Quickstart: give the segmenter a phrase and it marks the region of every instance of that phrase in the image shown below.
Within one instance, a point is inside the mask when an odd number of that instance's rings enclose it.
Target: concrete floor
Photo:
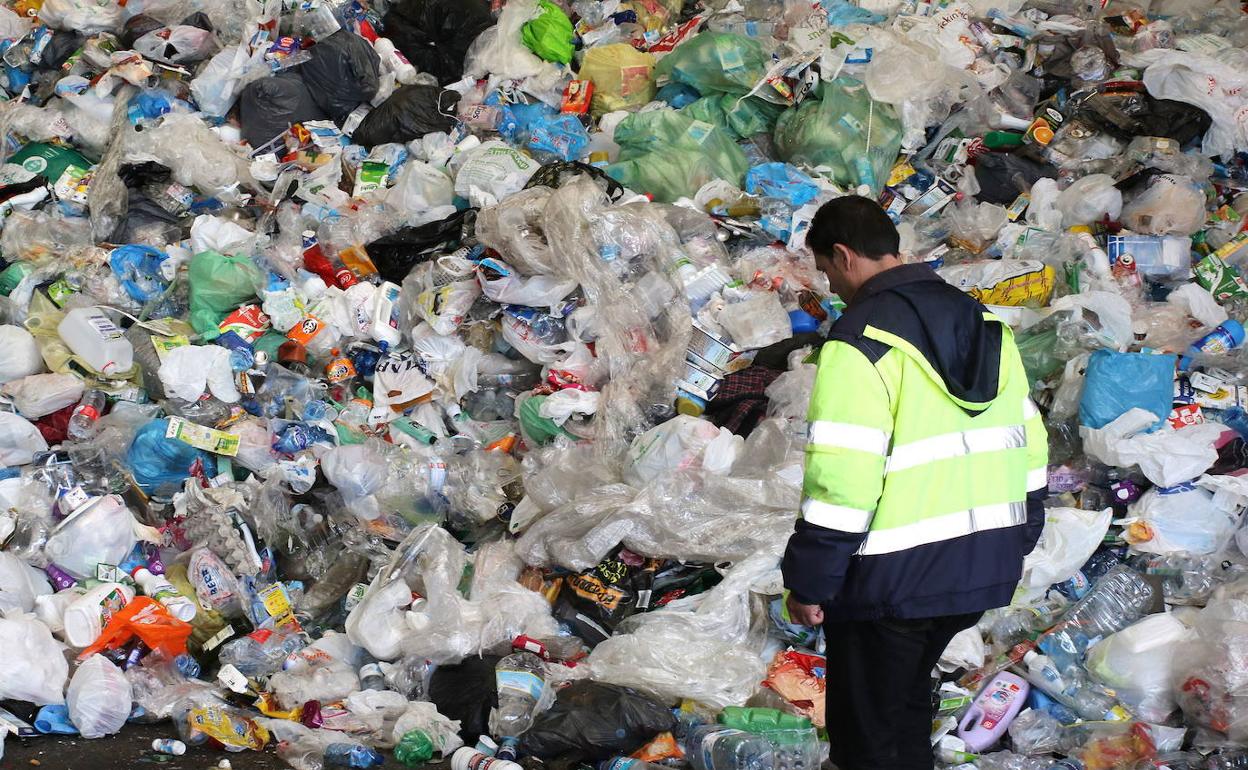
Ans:
[[[157,754],[151,748],[152,740],[158,738],[177,738],[171,722],[154,725],[129,724],[117,735],[95,740],[87,740],[70,736],[44,736],[23,740],[10,736],[4,742],[4,755],[0,763],[0,770],[30,770],[37,767],[46,770],[212,770],[220,759],[229,758],[233,770],[277,770],[289,767],[270,751],[264,753],[256,752],[229,753],[189,746],[186,755],[178,757]],[[389,758],[386,766],[398,768],[400,764]]]

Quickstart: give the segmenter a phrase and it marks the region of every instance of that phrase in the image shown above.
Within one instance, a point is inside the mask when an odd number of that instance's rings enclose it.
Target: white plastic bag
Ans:
[[[1195,484],[1181,484],[1177,486],[1150,489],[1128,508],[1128,516],[1115,522],[1125,527],[1124,537],[1135,551],[1159,554],[1184,553],[1203,555],[1216,553],[1230,540],[1239,522],[1238,507],[1225,508],[1217,504],[1213,493]]]
[[[556,425],[562,426],[574,414],[591,415],[597,412],[601,398],[601,394],[597,392],[568,388],[556,392],[545,399],[539,408],[540,416],[552,419]]]
[[[1115,179],[1105,174],[1092,174],[1079,179],[1059,194],[1056,204],[1062,215],[1062,222],[1065,227],[1088,224],[1098,221],[1107,216],[1112,220],[1117,220],[1122,212],[1123,206],[1122,194],[1115,186]]]
[[[22,415],[32,421],[79,402],[84,390],[83,381],[71,375],[65,374],[47,373],[31,375],[5,383],[0,391],[13,399],[14,404]]]
[[[50,583],[42,573],[7,551],[0,551],[0,613],[8,614],[14,612],[32,612],[37,597],[54,593]]]
[[[386,194],[386,204],[405,215],[404,225],[411,227],[442,220],[454,213],[453,199],[455,194],[454,180],[441,170],[421,161],[412,159],[407,161],[401,169],[395,184]]]
[[[48,445],[36,426],[19,415],[8,412],[0,412],[0,467],[24,465],[30,463],[36,453],[47,451]]]
[[[0,326],[0,350],[5,351],[0,358],[0,384],[41,372],[44,368],[44,363],[37,344],[32,334],[22,327],[6,324]]]
[[[391,739],[397,744],[408,731],[419,730],[428,735],[436,752],[446,757],[464,744],[458,734],[461,726],[459,720],[452,720],[439,713],[433,703],[420,701],[408,702],[406,709],[395,721]]]
[[[1044,527],[1037,545],[1024,561],[1024,573],[1013,600],[1014,604],[1025,604],[1043,595],[1050,586],[1071,578],[1095,551],[1103,540],[1112,519],[1112,510],[1108,508],[1100,512],[1071,508],[1051,508],[1046,510]]]
[[[241,44],[228,47],[217,53],[191,83],[191,92],[202,112],[208,116],[221,117],[228,113],[244,87],[252,81],[268,75],[272,72],[265,61],[268,45],[259,45],[253,50],[245,38]]]
[[[666,476],[678,470],[703,468],[714,473],[727,473],[744,446],[744,439],[707,421],[687,415],[678,416],[653,428],[633,441],[628,453],[623,476],[625,481],[636,486],[642,486],[660,476]]]
[[[166,393],[191,402],[199,401],[207,388],[213,396],[224,403],[236,403],[242,398],[235,385],[235,379],[230,362],[230,350],[220,345],[184,345],[170,350],[166,355],[159,369],[159,377]]]
[[[757,292],[744,301],[726,305],[716,320],[731,336],[734,343],[742,349],[758,349],[792,337],[792,326],[788,315],[775,292]]]
[[[1132,308],[1129,302],[1119,294],[1106,291],[1087,291],[1082,293],[1068,295],[1054,300],[1051,306],[1054,312],[1067,311],[1094,315],[1105,335],[1107,346],[1124,348],[1133,342],[1133,319]]]
[[[576,280],[547,275],[523,276],[501,260],[490,259],[480,262],[479,272],[481,289],[485,296],[496,303],[522,305],[531,307],[555,309],[577,286]]]
[[[95,578],[97,564],[120,564],[133,548],[140,534],[150,542],[161,543],[160,533],[138,523],[118,495],[106,495],[94,499],[76,509],[70,517],[61,521],[52,532],[45,547],[46,554],[57,566],[79,579]]]
[[[1206,289],[1195,283],[1185,283],[1167,295],[1166,301],[1181,308],[1188,314],[1208,328],[1215,328],[1227,320],[1229,316],[1227,312]]]
[[[1146,477],[1158,486],[1171,487],[1196,478],[1216,462],[1218,456],[1214,443],[1227,428],[1218,423],[1208,422],[1175,430],[1165,427],[1154,433],[1144,433],[1157,424],[1156,416],[1144,409],[1134,408],[1101,429],[1080,428],[1085,453],[1110,466],[1123,467],[1138,465]]]
[[[206,251],[213,251],[226,255],[250,255],[254,249],[257,237],[255,233],[230,220],[210,215],[199,215],[192,223],[190,234],[191,251],[196,254]]]
[[[1210,115],[1213,123],[1203,140],[1203,153],[1208,156],[1230,155],[1236,150],[1248,149],[1248,121],[1244,121],[1244,109],[1248,104],[1248,71],[1210,56],[1189,51],[1164,51],[1144,71],[1142,80],[1149,93],[1159,99],[1168,99],[1198,106]]]
[[[119,32],[122,26],[122,5],[113,2],[102,3],[85,0],[45,0],[38,12],[39,20],[53,28],[77,33],[86,36],[93,36],[103,32]]]
[[[64,646],[53,637],[47,626],[30,615],[0,616],[0,648],[6,652],[0,658],[0,698],[31,702],[37,705],[64,704],[64,688],[68,673],[68,664],[64,655]]]
[[[85,739],[99,738],[119,732],[130,715],[133,703],[131,684],[119,668],[101,655],[94,654],[81,663],[70,682],[66,697],[69,717]]]
[[[960,668],[967,670],[973,670],[982,666],[986,657],[986,646],[982,634],[977,626],[971,626],[954,636],[943,652],[938,662],[939,669],[944,672],[951,672]]]
[[[379,503],[374,495],[381,490],[386,481],[388,470],[388,464],[385,457],[369,444],[354,444],[335,447],[321,456],[321,469],[328,481],[338,488],[349,510],[361,519],[372,520],[380,515]]]
[[[520,191],[539,168],[538,162],[500,141],[491,140],[466,153],[466,159],[456,175],[455,192],[476,207],[492,206]]]
[[[1171,613],[1160,613],[1149,616],[1118,632],[1104,638],[1089,649],[1085,666],[1093,678],[1114,689],[1118,698],[1140,719],[1149,722],[1163,722],[1175,708],[1173,675],[1176,646],[1195,637],[1195,633]]]
[[[345,626],[346,634],[352,643],[368,650],[369,654],[380,660],[393,660],[400,657],[402,641],[411,631],[406,622],[404,609],[412,603],[412,591],[401,578],[387,581],[378,589],[365,597],[348,615]]]

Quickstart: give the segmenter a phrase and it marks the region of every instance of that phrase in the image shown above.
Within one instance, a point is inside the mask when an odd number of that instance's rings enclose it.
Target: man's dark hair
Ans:
[[[840,244],[870,259],[876,260],[898,253],[900,240],[898,231],[879,204],[868,198],[854,195],[837,198],[823,205],[814,216],[806,240],[807,245],[813,252],[828,257],[832,257],[834,245]]]

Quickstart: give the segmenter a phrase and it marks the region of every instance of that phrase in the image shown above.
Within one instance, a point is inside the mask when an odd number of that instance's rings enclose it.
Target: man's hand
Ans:
[[[793,596],[789,594],[786,604],[791,620],[796,623],[810,627],[818,627],[824,622],[824,613],[821,606],[817,604],[809,605],[798,602]]]

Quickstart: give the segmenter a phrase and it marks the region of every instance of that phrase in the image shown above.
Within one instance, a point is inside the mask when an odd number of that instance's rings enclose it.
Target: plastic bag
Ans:
[[[1051,585],[1062,582],[1074,576],[1102,542],[1112,520],[1112,510],[1092,511],[1074,508],[1051,508],[1046,510],[1044,526],[1035,548],[1024,560],[1023,575],[1013,600],[1015,604],[1024,604],[1043,596]]]
[[[729,334],[736,345],[743,350],[763,348],[792,337],[792,327],[789,316],[785,310],[776,292],[754,292],[746,300],[726,305],[718,317],[718,321]]]
[[[45,367],[39,348],[30,332],[19,326],[5,324],[0,326],[0,348],[6,352],[0,359],[0,384],[41,372]]]
[[[522,29],[522,39],[525,45],[537,55],[547,61],[568,64],[573,58],[575,35],[571,21],[562,9],[547,0],[540,0],[541,15],[525,24]]]
[[[1153,433],[1146,432],[1157,425],[1157,415],[1136,407],[1101,429],[1080,428],[1085,453],[1108,465],[1122,467],[1137,465],[1150,481],[1162,487],[1174,486],[1197,477],[1217,461],[1218,454],[1214,444],[1225,429],[1221,424],[1210,422],[1187,426],[1177,430],[1163,429]]]
[[[68,665],[64,653],[64,646],[53,637],[47,626],[30,615],[15,615],[0,618],[0,644],[6,652],[0,659],[0,698],[31,702],[37,705],[61,704],[65,702],[64,689],[68,673]]]
[[[632,484],[643,485],[661,475],[666,475],[678,470],[701,467],[713,473],[728,473],[744,445],[744,439],[710,423],[687,415],[678,416],[652,429],[635,440],[630,448],[624,471],[624,479]]]
[[[1191,235],[1201,229],[1207,219],[1205,191],[1189,177],[1165,174],[1152,177],[1144,191],[1136,195],[1122,210],[1122,224],[1134,232],[1155,235]]]
[[[1106,637],[1087,650],[1086,667],[1094,679],[1114,689],[1118,698],[1141,719],[1150,722],[1164,722],[1176,706],[1173,688],[1173,676],[1176,661],[1175,654],[1179,645],[1194,638],[1195,633],[1171,613],[1159,613],[1145,618],[1118,632]]]
[[[494,23],[486,0],[404,0],[390,6],[382,21],[387,36],[409,61],[421,71],[431,73],[442,85],[459,80],[463,76],[465,55],[475,39]]]
[[[378,91],[380,72],[380,59],[367,40],[347,29],[341,29],[319,40],[311,49],[311,59],[299,67],[299,74],[307,85],[319,107],[336,123],[340,123],[358,106],[370,102]]]
[[[514,0],[504,7],[495,25],[482,32],[468,49],[464,61],[464,76],[480,79],[488,78],[519,80],[538,77],[546,69],[554,66],[538,57],[528,48],[523,40],[523,28],[528,24],[542,17],[545,13],[537,0]]]
[[[228,47],[214,55],[191,83],[191,93],[201,111],[210,116],[222,117],[229,112],[242,89],[252,81],[268,76],[271,72],[264,57],[269,46],[259,45],[252,49],[250,43],[245,40],[240,44]]]
[[[552,706],[535,717],[533,724],[521,737],[524,752],[545,759],[572,755],[585,760],[603,760],[618,756],[628,756],[654,738],[657,734],[674,730],[675,720],[670,709],[629,688],[589,681],[577,681],[559,691]]]
[[[1008,730],[1014,749],[1026,755],[1043,755],[1058,752],[1062,731],[1062,724],[1047,712],[1040,709],[1024,709],[1011,723]]]
[[[489,713],[498,706],[495,667],[500,658],[496,656],[471,657],[458,664],[437,666],[430,679],[428,698],[437,708],[438,712],[459,724],[459,737],[466,744],[473,745],[481,735],[489,734]]]
[[[461,727],[459,722],[448,718],[437,711],[436,706],[432,703],[420,701],[407,702],[405,711],[395,721],[391,739],[396,743],[400,742],[405,734],[416,729],[428,736],[436,752],[446,757],[464,744],[459,735]]]
[[[718,709],[744,702],[757,690],[765,669],[756,646],[750,642],[750,587],[777,569],[777,557],[761,553],[736,563],[720,584],[702,594],[674,601],[657,610],[631,617],[616,635],[598,645],[587,661],[594,679],[631,687],[667,703],[689,698]]]
[[[256,287],[263,284],[263,275],[249,256],[236,257],[223,255],[212,251],[206,251],[195,255],[190,262],[188,277],[190,285],[190,320],[196,331],[211,338],[218,335],[217,328],[224,314],[256,296]]]
[[[1114,523],[1125,526],[1123,536],[1134,550],[1148,553],[1167,554],[1173,553],[1214,554],[1220,551],[1232,537],[1239,523],[1238,505],[1220,505],[1212,492],[1194,484],[1181,484],[1177,486],[1150,489],[1128,508],[1128,516]]]
[[[18,411],[26,418],[36,420],[79,402],[85,387],[81,379],[67,374],[48,373],[30,375],[19,379],[11,380],[0,387],[0,392],[11,398]]]
[[[263,146],[287,130],[292,124],[325,119],[326,114],[313,98],[312,92],[304,81],[295,73],[283,73],[274,77],[264,78],[254,81],[242,89],[239,99],[239,118],[244,139],[254,148]]]
[[[1174,356],[1137,353],[1120,353],[1104,349],[1093,352],[1089,360],[1080,408],[1080,424],[1090,428],[1101,429],[1132,409],[1144,409],[1156,415],[1159,423],[1170,415],[1174,398],[1174,375],[1176,360]]]
[[[821,84],[818,98],[808,97],[798,106],[785,111],[778,120],[774,136],[776,150],[783,161],[804,165],[842,185],[865,185],[876,194],[886,182],[901,145],[902,131],[893,106],[873,102],[864,84],[852,78],[843,77]]]
[[[192,466],[198,461],[202,461],[209,476],[215,473],[216,464],[212,455],[177,439],[165,437],[169,423],[168,419],[158,419],[143,425],[136,434],[126,454],[126,461],[137,483],[149,494],[163,487],[178,486],[191,474]]]
[[[83,0],[46,0],[38,9],[38,16],[40,21],[55,29],[76,33],[85,36],[90,36],[105,32],[119,32],[123,21],[123,8],[117,5],[96,3]]]
[[[815,199],[819,193],[819,188],[809,176],[791,165],[783,163],[768,163],[755,166],[748,171],[745,178],[745,190],[748,194],[781,199],[795,207],[804,205]]]
[[[1248,102],[1248,77],[1242,68],[1218,60],[1211,56],[1189,51],[1164,51],[1158,53],[1154,61],[1145,69],[1142,79],[1148,91],[1153,97],[1195,105],[1207,112],[1213,123],[1203,139],[1203,154],[1208,156],[1229,155],[1235,151],[1248,148],[1248,127],[1241,119],[1241,111]]]
[[[139,534],[159,542],[159,536],[136,522],[131,512],[118,495],[104,495],[74,509],[74,515],[61,521],[52,532],[45,547],[46,556],[62,569],[78,579],[95,578],[98,563],[118,565],[133,549]]]
[[[215,345],[189,346],[176,347],[167,353],[159,371],[160,379],[165,393],[184,400],[193,402],[198,401],[207,389],[220,401],[230,404],[238,402],[241,397],[235,385],[235,378],[230,363],[230,349]]]
[[[321,456],[321,469],[328,481],[338,488],[349,510],[361,519],[371,520],[380,515],[379,503],[374,495],[381,490],[387,479],[388,464],[380,452],[366,444],[335,447]]]
[[[474,212],[466,210],[454,214],[444,219],[416,226],[402,228],[396,232],[368,243],[367,250],[383,279],[396,283],[402,283],[416,265],[429,259],[438,252],[451,251],[459,247],[466,229],[474,222]]]
[[[401,169],[394,185],[387,193],[385,200],[387,205],[406,214],[405,226],[414,227],[441,220],[454,214],[454,180],[441,170],[424,162],[409,159]]]
[[[80,664],[69,684],[66,697],[69,717],[84,738],[92,739],[114,734],[120,731],[129,717],[132,706],[132,695],[131,684],[120,669],[102,655],[92,655]]]
[[[498,259],[487,257],[478,264],[479,280],[482,292],[488,299],[501,304],[510,304],[554,310],[577,286],[576,281],[549,275],[538,275],[527,278],[518,274],[511,266]]]
[[[735,138],[747,138],[762,134],[770,135],[784,109],[783,105],[776,105],[756,97],[742,97],[736,94],[714,94],[696,100],[680,109],[682,113],[701,121],[714,124],[722,128]]]
[[[1062,222],[1065,227],[1091,224],[1107,217],[1116,222],[1123,211],[1123,195],[1115,186],[1115,180],[1106,174],[1091,174],[1076,181],[1058,195],[1056,205],[1062,216]]]
[[[684,197],[691,197],[706,183],[721,178],[739,187],[748,166],[748,161],[741,150],[724,130],[672,110],[656,110],[630,115],[617,126],[614,137],[620,147],[619,160],[606,169],[610,176],[627,186],[652,193],[657,200],[668,202]]]
[[[500,141],[490,140],[469,152],[456,177],[455,191],[460,196],[469,200],[472,205],[479,207],[492,206],[523,189],[529,180],[538,170],[540,166],[534,159]]]
[[[459,93],[434,86],[414,84],[400,87],[383,103],[368,113],[352,135],[353,142],[368,148],[387,143],[404,143],[421,138],[427,134],[448,131],[455,123],[455,108],[460,98]]]
[[[8,412],[0,412],[0,467],[19,466],[31,463],[35,455],[48,450],[47,442],[37,427],[19,415]]]
[[[694,36],[661,59],[655,69],[656,78],[685,84],[697,89],[701,94],[720,93],[744,95],[765,77],[771,64],[771,57],[758,39],[736,34],[706,31]]]
[[[638,50],[625,42],[591,47],[586,51],[578,73],[579,78],[594,82],[594,91],[591,102],[591,112],[594,117],[619,110],[635,109],[650,102],[655,96],[655,83],[653,73],[656,61],[653,55]]]
[[[0,552],[0,613],[27,613],[34,609],[38,597],[52,594],[52,588],[47,579],[41,572],[9,552]]]

